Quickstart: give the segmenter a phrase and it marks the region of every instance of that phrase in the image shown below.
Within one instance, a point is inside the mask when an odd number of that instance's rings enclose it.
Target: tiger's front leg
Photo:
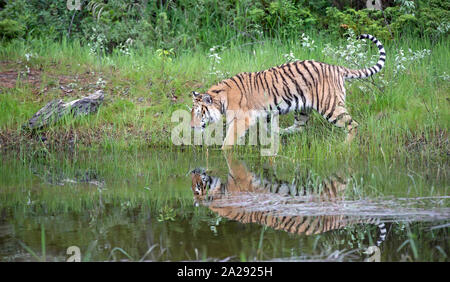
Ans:
[[[241,111],[236,112],[232,111],[228,111],[226,117],[227,127],[227,131],[225,139],[223,145],[221,149],[224,150],[231,149],[233,145],[237,143],[237,140],[243,136],[244,136],[249,127],[252,125],[251,118],[248,114],[245,114]]]

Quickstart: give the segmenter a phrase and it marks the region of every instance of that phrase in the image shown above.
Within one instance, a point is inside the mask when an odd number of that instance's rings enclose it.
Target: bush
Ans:
[[[82,11],[68,11],[65,1],[43,0],[0,0],[0,6],[4,6],[0,13],[2,38],[8,39],[24,36],[44,37],[59,41],[64,37],[76,38],[95,49],[95,52],[111,52],[129,42],[133,42],[134,47],[150,47],[157,49],[210,47],[227,44],[240,44],[259,41],[266,37],[298,40],[301,34],[311,30],[330,33],[335,36],[343,36],[350,27],[357,33],[370,33],[385,41],[394,37],[408,34],[436,39],[447,36],[450,28],[450,2],[446,0],[422,0],[418,1],[396,0],[383,1],[385,6],[384,12],[380,11],[363,9],[365,1],[297,0],[225,0],[221,1],[209,0],[174,0],[156,1],[136,0],[132,1],[118,0],[83,0]]]
[[[420,4],[417,15],[418,25],[420,30],[422,30],[423,34],[429,36],[433,39],[437,39],[441,37],[448,36],[450,28],[450,2],[443,0],[430,0],[428,1],[420,1],[419,4]]]
[[[19,38],[23,36],[25,32],[25,27],[17,21],[9,19],[5,19],[5,20],[0,21],[0,36],[1,38],[8,39]]]
[[[347,9],[343,11],[340,11],[336,8],[332,7],[326,9],[326,16],[322,24],[331,32],[336,34],[343,35],[349,27],[354,30],[357,34],[369,33],[385,41],[392,38],[399,30],[395,29],[395,26],[390,25],[389,27],[385,22],[390,20],[385,19],[382,11],[362,9],[357,11],[353,9]],[[392,15],[400,16],[398,7],[390,8]],[[397,12],[395,15],[394,11]]]

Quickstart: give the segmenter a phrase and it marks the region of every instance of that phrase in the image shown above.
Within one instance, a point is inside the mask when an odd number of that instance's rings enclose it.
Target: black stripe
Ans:
[[[279,92],[278,91],[278,90],[274,84],[273,78],[272,80],[272,90],[276,92],[276,96],[281,96]]]
[[[243,92],[241,88],[237,82],[234,78],[233,76],[232,78],[230,78],[237,86],[241,92]]]
[[[294,64],[298,73],[299,73],[302,78],[302,79],[306,86],[307,85],[309,87],[311,87],[310,83],[306,79],[302,72],[298,69],[298,65],[296,64]]]
[[[318,110],[319,106],[319,96],[318,89],[317,89],[319,85],[318,84],[317,82],[316,87],[316,95],[317,101],[316,105],[317,109],[315,110]],[[309,61],[311,66],[312,66],[318,75],[319,75],[319,72],[316,66],[315,66],[313,61]]]
[[[299,84],[294,73],[293,72],[290,67],[293,64],[289,64],[288,66],[288,70],[291,72],[292,76],[290,78],[294,84],[296,88],[297,93],[296,94],[296,95],[293,95],[297,102],[297,109],[299,105],[298,103],[298,100],[297,95],[304,96],[303,95],[303,93]]]
[[[275,107],[277,108],[278,112],[282,113],[281,112],[281,110],[278,104],[277,97],[276,95],[273,96],[274,98]]]
[[[344,78],[342,77],[338,77],[338,84],[340,91],[340,92],[344,93],[345,92],[344,87],[344,80],[343,82]]]
[[[291,228],[296,222],[297,217],[295,216],[294,216],[289,220],[289,224],[286,226],[285,227],[286,229],[284,230],[289,231]]]
[[[329,72],[327,80],[328,88],[327,97],[323,105],[323,114],[321,115],[325,114],[329,107],[330,101],[332,94],[331,95],[333,89],[333,91],[333,95],[335,91],[334,87],[332,88],[331,84],[330,83],[330,79],[334,79],[334,75],[331,70],[331,66],[329,65],[327,65],[328,72]]]
[[[277,72],[275,68],[273,68],[271,69],[275,78],[276,83],[278,84],[279,83],[277,75]]]
[[[305,62],[307,61],[302,61],[301,63],[310,76],[311,80],[313,81],[314,85],[310,84],[310,88],[311,102],[311,108],[313,108],[314,104],[314,93],[316,84],[315,79],[312,75],[309,69],[307,68]]]
[[[260,81],[263,92],[264,90],[264,89],[266,86],[264,84],[265,81],[266,85],[268,85],[266,79],[266,71],[262,72],[264,73],[261,73],[260,77]]]
[[[245,213],[241,213],[237,215],[237,216],[233,219],[237,221],[243,220],[242,219],[245,215]]]
[[[336,66],[332,65],[330,65],[330,73],[332,74],[333,78],[333,87],[334,89],[338,89],[340,87],[339,84],[338,72],[336,70]]]
[[[288,69],[292,76],[293,78],[295,76],[292,71],[290,67],[291,67],[292,63],[291,63],[287,65],[287,69]]]
[[[322,97],[320,99],[319,104],[320,108],[320,112],[323,116],[322,110],[323,112],[323,105],[325,97],[325,84],[328,79],[326,77],[326,73],[324,69],[325,65],[321,63],[319,65],[321,69],[322,73]]]
[[[304,76],[300,71],[297,64],[294,64],[295,67],[297,71],[301,77],[306,87],[307,86],[310,84],[306,81],[306,80]],[[306,106],[306,98],[301,88],[302,87],[299,87],[300,91],[300,93],[299,93],[302,99],[304,109]]]
[[[230,88],[233,88],[225,81],[222,82],[225,84]]]
[[[295,108],[296,110],[300,110],[300,106],[299,101],[297,95],[294,94],[293,96],[295,101],[295,106],[296,104]]]
[[[254,83],[254,87],[259,95],[260,92],[258,81],[258,78],[260,73],[258,72],[256,73],[255,74]]]
[[[248,73],[249,81],[249,85],[250,91],[248,92],[252,93],[253,92],[252,88],[253,90],[252,83],[252,73],[250,73],[252,72]]]
[[[257,74],[256,72],[255,78],[255,82],[254,82],[258,93],[260,93],[259,82],[258,84],[258,79],[260,75],[259,71]]]
[[[295,75],[294,74],[290,68],[290,66],[293,64],[288,64],[287,67],[288,71],[292,74],[290,76],[289,73],[288,73],[283,69],[284,72],[294,85],[298,93],[299,89],[299,86],[295,78]],[[295,97],[296,96],[291,93],[290,94]],[[291,98],[292,100],[292,97]]]
[[[292,104],[290,100],[285,98],[286,97],[282,97],[282,98],[284,101],[284,102],[288,104],[288,110],[285,112],[288,112]]]
[[[266,77],[266,72],[264,72],[264,82],[266,83],[266,87],[267,91],[268,91],[270,92],[267,94],[272,95],[270,91],[269,90],[269,88],[268,83]],[[261,77],[261,82],[263,82],[262,78]],[[263,87],[264,89],[264,84]]]
[[[281,75],[283,82],[283,88],[286,87],[287,89],[287,93],[285,90],[285,95],[290,99],[292,99],[292,93],[290,92],[290,88],[284,76]],[[283,70],[283,73],[292,80],[289,75],[290,74],[287,74],[285,70],[283,69],[285,68],[280,69]]]
[[[301,63],[310,76],[313,81],[315,87],[316,83],[315,78],[313,77],[310,71],[306,66],[306,61],[302,61]]]
[[[300,216],[300,221],[296,224],[295,233],[298,233],[300,231],[300,227],[304,225],[303,224],[307,221],[308,217],[302,216],[301,218]]]
[[[253,93],[252,92],[251,83],[251,81],[249,77],[250,75],[251,77],[251,73],[247,73],[246,71],[245,76],[243,74],[243,77],[244,81],[246,77],[249,78],[249,79],[246,80],[249,94]]]
[[[291,94],[289,86],[287,82],[283,76],[283,81],[282,85],[284,93],[285,96],[290,99],[292,98],[292,94]]]
[[[264,88],[265,88],[263,79],[265,80],[265,77],[263,78],[263,75],[260,75],[259,78],[260,84],[261,82],[261,87],[264,93]],[[268,85],[267,82],[266,80],[266,85]],[[270,95],[270,93],[266,93],[269,95]],[[264,71],[264,77],[265,75],[265,73]]]
[[[241,74],[238,74],[237,77],[241,83],[244,91],[245,91],[245,86],[241,77]]]

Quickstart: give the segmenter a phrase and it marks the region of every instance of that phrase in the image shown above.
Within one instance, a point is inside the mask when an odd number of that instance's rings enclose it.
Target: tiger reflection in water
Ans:
[[[242,162],[232,159],[229,154],[226,158],[229,171],[227,180],[224,184],[221,179],[210,175],[203,169],[196,168],[191,172],[192,184],[191,188],[194,195],[195,205],[203,204],[220,216],[243,223],[258,223],[272,228],[276,230],[283,230],[290,233],[310,235],[323,233],[328,231],[341,229],[356,224],[368,224],[377,225],[379,230],[379,236],[375,246],[371,246],[366,250],[366,254],[375,254],[369,259],[379,261],[379,246],[384,241],[386,234],[386,226],[377,218],[359,218],[354,216],[340,215],[316,215],[312,216],[278,215],[271,209],[264,209],[264,205],[259,205],[256,211],[248,205],[248,197],[260,197],[255,201],[272,199],[276,196],[280,205],[291,203],[296,199],[305,202],[317,201],[321,203],[334,202],[344,199],[345,190],[347,186],[347,180],[335,174],[325,179],[319,185],[321,189],[311,189],[306,183],[300,184],[295,181],[291,183],[259,177],[248,170]]]

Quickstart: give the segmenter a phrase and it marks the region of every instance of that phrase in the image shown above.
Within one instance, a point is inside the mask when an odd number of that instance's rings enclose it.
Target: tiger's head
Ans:
[[[208,201],[212,201],[214,197],[213,196],[219,193],[221,193],[222,189],[220,178],[216,177],[209,176],[204,169],[197,168],[191,171],[192,184],[191,188],[194,195],[194,199],[197,203],[197,201],[202,201],[206,200]]]
[[[217,122],[221,116],[221,112],[217,106],[217,103],[214,103],[214,99],[211,95],[207,93],[201,94],[194,91],[193,94],[193,106],[191,112],[191,127],[195,129],[200,129],[204,130],[207,124]]]

